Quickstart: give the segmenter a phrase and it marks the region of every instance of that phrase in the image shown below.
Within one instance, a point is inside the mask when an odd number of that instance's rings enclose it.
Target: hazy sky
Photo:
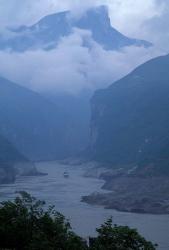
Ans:
[[[132,37],[141,38],[153,42],[154,47],[149,49],[130,47],[118,52],[110,52],[106,51],[96,44],[92,51],[88,51],[82,47],[81,41],[83,34],[75,32],[65,40],[64,38],[57,48],[49,52],[41,50],[35,51],[28,51],[24,53],[11,53],[8,51],[0,51],[0,60],[4,63],[0,65],[0,74],[8,78],[26,86],[37,90],[44,89],[63,89],[72,92],[79,92],[84,86],[97,88],[109,83],[125,74],[139,64],[155,56],[169,52],[169,29],[168,25],[169,21],[169,0],[83,0],[21,0],[0,0],[0,27],[3,31],[6,26],[25,25],[29,25],[34,23],[47,14],[69,9],[77,16],[91,6],[104,4],[108,6],[112,25],[124,34]],[[81,63],[82,59],[85,63],[86,74],[81,74]]]

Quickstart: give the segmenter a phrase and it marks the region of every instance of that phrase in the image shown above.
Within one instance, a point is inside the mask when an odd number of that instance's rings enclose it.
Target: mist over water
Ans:
[[[107,192],[100,189],[103,184],[103,180],[92,178],[85,178],[84,175],[86,168],[79,166],[74,166],[62,165],[55,162],[42,162],[36,164],[39,171],[47,173],[49,174],[45,176],[33,177],[19,177],[15,184],[1,185],[0,199],[3,200],[12,199],[16,196],[15,192],[25,190],[34,196],[47,202],[47,205],[56,205],[56,210],[64,214],[70,221],[73,228],[77,233],[85,238],[91,235],[95,236],[95,228],[101,225],[105,220],[111,216],[113,216],[114,223],[122,225],[127,225],[138,229],[138,231],[144,235],[147,239],[159,244],[159,250],[169,250],[169,240],[168,236],[169,226],[169,215],[156,215],[127,213],[111,210],[107,210],[102,207],[92,206],[81,202],[81,196],[90,194],[92,192]],[[70,174],[69,178],[64,178],[63,174],[66,170]]]

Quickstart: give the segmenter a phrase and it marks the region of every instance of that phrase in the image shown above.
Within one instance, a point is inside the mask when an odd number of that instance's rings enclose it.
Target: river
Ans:
[[[43,162],[36,164],[39,171],[49,173],[45,176],[31,177],[21,177],[16,180],[15,184],[1,185],[0,188],[0,199],[3,200],[12,199],[16,196],[15,192],[24,190],[36,197],[45,201],[50,205],[52,204],[56,206],[56,210],[64,214],[70,221],[73,228],[77,233],[85,238],[91,235],[95,236],[95,228],[101,225],[105,220],[111,216],[113,216],[114,223],[122,225],[127,225],[134,228],[137,228],[140,233],[146,237],[147,239],[159,244],[159,250],[169,250],[169,215],[153,215],[137,214],[120,212],[113,210],[107,210],[102,207],[89,205],[81,202],[81,196],[90,194],[93,192],[106,192],[100,189],[104,182],[94,178],[86,178],[83,176],[85,171],[84,167],[78,166],[74,166],[62,165],[55,162]],[[70,176],[65,179],[63,175],[64,171],[68,171]]]

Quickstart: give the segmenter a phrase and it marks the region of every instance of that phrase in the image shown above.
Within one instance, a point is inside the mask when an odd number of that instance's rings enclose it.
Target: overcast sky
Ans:
[[[155,56],[169,52],[169,0],[83,0],[0,0],[0,27],[3,31],[7,26],[24,25],[29,25],[34,23],[44,16],[48,14],[65,10],[71,10],[75,15],[83,13],[88,8],[95,5],[107,5],[108,7],[112,25],[124,34],[132,37],[141,38],[153,42],[154,47],[149,49],[137,48],[126,48],[122,51],[118,52],[108,52],[96,45],[93,51],[89,52],[82,48],[81,43],[72,43],[73,39],[77,40],[78,33],[72,35],[65,40],[54,50],[49,52],[43,51],[28,52],[21,54],[0,51],[0,60],[4,62],[0,67],[0,74],[12,80],[16,81],[34,89],[44,88],[45,85],[52,89],[56,85],[59,90],[63,86],[69,90],[73,89],[80,90],[85,84],[90,85],[97,82],[99,88],[103,82],[109,83],[127,73],[139,64]],[[79,75],[79,61],[84,58],[86,65],[88,78],[84,80],[84,75]],[[60,79],[58,83],[51,79]],[[63,58],[65,50],[67,57]],[[62,55],[62,63],[60,59]],[[66,70],[67,74],[63,74]],[[46,83],[48,80],[48,86]]]

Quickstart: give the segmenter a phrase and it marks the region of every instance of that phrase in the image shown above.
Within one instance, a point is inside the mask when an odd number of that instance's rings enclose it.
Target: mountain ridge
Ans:
[[[70,11],[66,11],[48,15],[44,17],[37,22],[31,26],[21,26],[15,29],[11,29],[11,31],[15,37],[10,39],[6,39],[0,38],[0,49],[10,49],[21,52],[31,49],[36,49],[40,47],[44,49],[49,50],[55,48],[59,42],[61,37],[69,36],[73,32],[73,28],[78,28],[83,30],[87,30],[91,31],[92,37],[94,41],[101,45],[104,49],[109,50],[116,50],[126,46],[141,46],[148,47],[152,45],[151,43],[143,40],[129,38],[123,35],[118,31],[112,27],[109,16],[107,7],[103,6],[98,7],[94,7],[89,9],[79,18],[73,16]]]
[[[165,55],[151,60],[138,67],[125,77],[114,83],[107,88],[96,92],[92,100],[92,129],[91,146],[94,158],[103,159],[108,161],[112,164],[143,164],[143,162],[147,162],[155,161],[156,155],[160,155],[161,149],[163,152],[168,143],[169,129],[168,130],[169,124],[167,107],[169,104],[168,100],[169,92],[169,75],[168,71],[169,63],[169,55]]]
[[[51,158],[56,159],[60,154],[62,158],[63,150],[63,146],[61,143],[60,137],[64,134],[64,123],[60,124],[63,115],[61,113],[53,103],[43,97],[39,94],[14,83],[4,78],[0,78],[0,133],[6,137],[11,143],[15,145],[18,150],[29,158],[33,160],[39,160],[44,157],[44,153],[46,153],[46,160]]]
[[[83,201],[90,204],[101,205],[109,209],[115,209],[120,211],[138,213],[161,214],[169,214],[169,138],[169,62],[169,55],[159,57],[155,58],[141,65],[125,77],[112,84],[106,89],[100,90],[96,92],[92,100],[92,118],[91,129],[90,160],[96,161],[102,166],[109,166],[100,176],[105,182],[102,188],[110,191],[106,193],[94,193],[88,196],[83,197]]]

